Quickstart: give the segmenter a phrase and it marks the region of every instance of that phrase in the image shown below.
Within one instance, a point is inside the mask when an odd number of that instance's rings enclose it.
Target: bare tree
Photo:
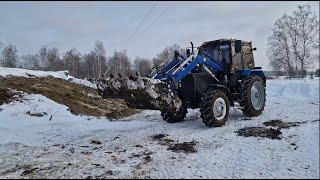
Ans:
[[[104,46],[102,42],[97,40],[95,43],[94,50],[96,58],[96,69],[97,75],[95,76],[100,77],[101,77],[102,73],[102,71],[105,67],[106,61],[106,55]]]
[[[288,28],[288,32],[291,38],[292,46],[295,59],[300,65],[301,77],[305,77],[305,72],[307,67],[315,62],[317,55],[317,51],[316,51],[319,47],[319,21],[318,17],[316,13],[312,13],[310,5],[299,5],[297,10],[293,12],[293,15],[288,17],[288,21],[285,22]]]
[[[53,49],[48,49],[46,58],[48,63],[48,67],[47,65],[46,70],[56,71],[61,70],[63,69],[63,65],[62,62],[59,57],[58,49],[56,48],[51,48]]]
[[[18,55],[17,56],[17,51],[16,46],[10,44],[6,46],[5,46],[2,51],[2,62],[3,66],[8,67],[16,67]]]
[[[0,40],[0,52],[2,52],[1,49],[2,49],[4,45]],[[0,65],[2,65],[2,57],[0,55]]]
[[[83,61],[84,66],[83,64],[84,72],[85,76],[89,78],[92,78],[96,76],[96,72],[93,70],[95,70],[94,65],[95,67],[94,63],[95,59],[95,54],[92,50],[90,53],[86,54],[83,55],[84,63]]]
[[[128,58],[126,50],[122,50],[124,51],[115,51],[113,55],[114,56],[109,57],[108,61],[109,69],[108,73],[107,74],[113,73],[114,74],[119,74],[117,73],[123,74],[131,72],[131,65],[129,57]]]
[[[78,77],[80,75],[79,73],[81,57],[80,51],[79,53],[75,48],[73,48],[65,53],[64,52],[63,61],[64,69],[67,69],[72,76],[74,76]]]
[[[177,49],[181,55],[185,54],[185,50],[180,47],[179,45],[175,44],[171,46],[168,46],[165,48],[152,60],[154,65],[159,65],[167,62],[171,60],[174,56],[174,53]]]
[[[39,70],[40,68],[39,61],[39,57],[38,55],[28,54],[26,55],[22,55],[21,60],[22,58],[23,67],[30,69]]]
[[[276,21],[272,30],[272,34],[268,39],[268,52],[269,56],[270,64],[273,69],[273,70],[278,71],[283,69],[288,72],[289,78],[293,77],[294,72],[294,68],[293,67],[294,61],[292,56],[292,52],[290,48],[289,36],[287,32],[287,30],[284,25],[284,21],[288,20],[286,15],[284,15]]]
[[[283,69],[287,71],[290,79],[295,73],[300,72],[301,78],[305,76],[306,69],[312,64],[314,63],[319,55],[319,20],[315,13],[312,13],[310,5],[302,5],[298,7],[298,11],[293,11],[293,14],[291,15],[284,14],[281,18],[277,19],[272,30],[272,35],[268,39],[268,52],[269,56],[270,64],[275,70]]]
[[[145,76],[150,72],[151,68],[151,60],[138,57],[137,56],[134,60],[134,66],[133,64],[134,71],[140,72],[141,76]]]
[[[0,51],[4,45],[0,40]]]
[[[43,45],[39,50],[38,54],[38,58],[40,69],[44,69],[43,70],[47,68],[48,66],[47,55],[48,51],[47,46]]]

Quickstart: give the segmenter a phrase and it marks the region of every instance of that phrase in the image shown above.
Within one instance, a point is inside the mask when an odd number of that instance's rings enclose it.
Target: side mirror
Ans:
[[[257,50],[256,46],[255,48],[252,48],[251,51],[256,51]]]
[[[235,43],[235,52],[237,53],[241,53],[242,48],[242,44],[241,40],[236,40]]]

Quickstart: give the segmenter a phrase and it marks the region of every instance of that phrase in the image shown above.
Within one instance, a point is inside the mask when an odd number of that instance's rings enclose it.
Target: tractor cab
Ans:
[[[217,40],[205,42],[199,47],[201,48],[206,55],[207,56],[221,63],[225,66],[225,73],[232,73],[238,70],[251,69],[253,69],[255,65],[254,64],[253,51],[257,49],[256,48],[252,48],[252,43],[250,42],[240,40],[232,39],[221,39]]]

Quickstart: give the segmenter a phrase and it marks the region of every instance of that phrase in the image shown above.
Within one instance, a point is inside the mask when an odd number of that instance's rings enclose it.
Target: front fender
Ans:
[[[224,91],[229,99],[230,105],[233,106],[233,99],[232,94],[228,88],[223,85],[219,84],[214,84],[210,85],[206,88],[210,87],[208,88],[217,89]]]

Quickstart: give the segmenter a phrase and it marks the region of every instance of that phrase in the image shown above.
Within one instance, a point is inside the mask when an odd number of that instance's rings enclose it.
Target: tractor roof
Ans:
[[[237,39],[228,39],[222,38],[220,39],[219,39],[211,41],[207,41],[202,44],[202,46],[204,46],[210,44],[219,44],[223,42],[233,42]],[[244,43],[248,43],[250,42],[246,41],[240,40]]]

